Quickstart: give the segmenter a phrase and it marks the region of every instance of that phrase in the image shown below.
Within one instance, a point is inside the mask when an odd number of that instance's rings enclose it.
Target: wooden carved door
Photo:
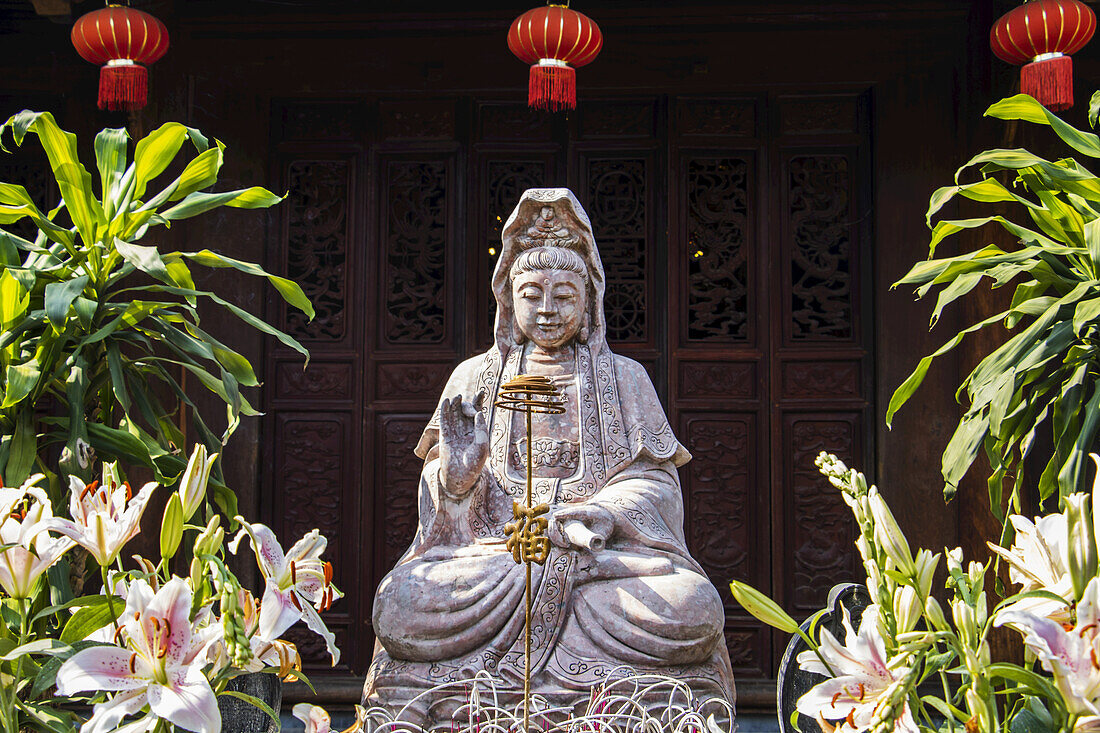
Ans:
[[[608,277],[606,307],[612,348],[646,365],[678,435],[695,457],[682,471],[689,545],[727,601],[727,641],[739,680],[773,678],[777,653],[772,634],[738,608],[726,590],[730,578],[747,580],[802,616],[822,605],[830,585],[856,577],[852,526],[841,500],[817,475],[812,461],[822,448],[868,466],[872,352],[868,321],[869,183],[867,94],[830,93],[710,98],[668,96],[587,101],[569,117],[536,114],[511,100],[465,98],[282,102],[272,108],[275,174],[291,193],[274,227],[273,266],[302,283],[319,313],[311,325],[283,312],[273,314],[313,351],[309,369],[280,349],[268,354],[264,456],[267,517],[283,537],[317,526],[330,537],[338,584],[348,595],[328,616],[345,654],[337,672],[363,674],[371,658],[370,607],[376,585],[410,543],[416,522],[416,489],[420,465],[412,450],[455,363],[489,345],[494,306],[488,285],[504,220],[527,187],[569,185],[590,215]],[[327,667],[321,647],[302,633],[303,655],[319,670]]]

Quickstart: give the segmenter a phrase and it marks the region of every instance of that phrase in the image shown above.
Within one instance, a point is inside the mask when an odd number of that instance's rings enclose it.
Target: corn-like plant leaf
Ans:
[[[985,115],[1004,120],[1021,120],[1039,124],[1050,125],[1055,132],[1064,142],[1077,151],[1090,157],[1100,157],[1100,140],[1096,135],[1078,130],[1062,120],[1027,94],[1019,94],[995,103],[988,108]]]
[[[271,274],[256,264],[241,261],[207,250],[196,252],[181,252],[180,255],[207,267],[222,268],[232,268],[245,273],[266,278],[277,290],[282,296],[286,302],[304,312],[311,321],[315,314],[312,305],[298,284],[288,279]]]
[[[44,308],[48,319],[59,333],[64,326],[73,302],[83,291],[87,284],[89,279],[87,275],[81,275],[72,279],[61,282],[49,283],[45,286],[44,299]]]
[[[217,193],[194,192],[188,195],[178,204],[159,215],[168,221],[172,221],[190,218],[210,210],[223,206],[246,209],[267,208],[282,201],[284,197],[278,196],[261,187],[252,187],[247,189]]]
[[[5,381],[5,389],[2,403],[0,403],[0,409],[6,409],[12,407],[21,402],[32,392],[40,377],[40,371],[38,363],[33,359],[21,364],[15,364],[7,366]]]

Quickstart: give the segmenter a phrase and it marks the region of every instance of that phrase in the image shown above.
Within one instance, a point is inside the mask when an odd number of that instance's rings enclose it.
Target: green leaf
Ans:
[[[156,247],[136,244],[119,239],[114,239],[115,248],[125,261],[142,271],[167,284],[175,284],[159,252]]]
[[[71,645],[68,652],[62,652],[52,656],[45,662],[36,677],[31,690],[31,696],[36,698],[55,684],[57,674],[62,664],[73,654],[84,649],[100,645],[96,642],[84,641],[78,641]]]
[[[94,146],[98,170],[100,174],[101,194],[106,209],[105,218],[111,218],[114,213],[110,208],[117,193],[116,189],[127,168],[127,143],[129,135],[125,128],[105,128],[95,136]]]
[[[156,470],[156,466],[152,459],[149,448],[137,437],[126,431],[112,428],[96,423],[89,422],[87,425],[89,442],[99,455],[108,460],[118,459],[123,461],[142,465],[155,471],[157,481],[163,483],[164,477]]]
[[[17,486],[27,479],[37,456],[37,438],[34,427],[33,411],[25,404],[17,413],[15,430],[11,437],[7,461],[2,475],[5,485]]]
[[[60,282],[48,283],[45,288],[44,301],[47,318],[58,332],[62,330],[67,319],[69,310],[75,298],[82,293],[87,284],[89,279],[87,275],[80,275],[78,277]]]
[[[56,639],[47,638],[33,641],[19,646],[0,657],[0,661],[13,661],[23,656],[35,654],[48,655],[52,655],[70,650],[69,645]]]
[[[41,610],[32,618],[32,623],[65,610],[76,608],[108,605],[108,600],[106,595],[90,595],[77,597],[65,603],[54,605]]]
[[[133,199],[143,199],[149,182],[163,172],[179,152],[185,140],[189,138],[200,153],[207,149],[208,143],[205,137],[196,129],[187,127],[177,122],[167,122],[137,143],[134,156],[135,173],[134,192]]]
[[[1091,157],[1100,157],[1100,140],[1096,135],[1077,130],[1028,95],[1020,94],[998,101],[986,110],[985,115],[1004,120],[1021,120],[1039,124],[1050,125],[1057,135],[1072,148]]]
[[[230,258],[208,250],[203,250],[198,252],[183,252],[179,254],[207,267],[223,268],[230,267],[248,274],[265,277],[278,291],[286,302],[304,312],[311,321],[315,313],[312,305],[298,284],[291,280],[271,274],[258,265]]]
[[[60,635],[61,642],[72,644],[84,640],[92,633],[117,620],[126,605],[124,600],[116,596],[112,596],[111,602],[82,607],[73,614],[65,625]]]
[[[1052,682],[1034,672],[1022,668],[1016,665],[1007,663],[994,663],[987,666],[986,670],[991,677],[998,677],[1015,682],[1033,691],[1039,696],[1047,700],[1049,704],[1064,710],[1064,704],[1060,694]]]
[[[273,709],[264,701],[256,697],[238,691],[230,690],[224,690],[218,693],[218,696],[227,696],[239,699],[251,704],[261,710],[266,714],[275,722],[276,726],[280,726],[280,719]]]
[[[260,186],[251,188],[219,193],[209,193],[197,192],[189,194],[179,204],[159,214],[167,221],[186,219],[222,206],[247,209],[266,208],[278,203],[286,197],[278,196]]]
[[[30,300],[30,296],[26,289],[18,282],[9,269],[5,269],[0,275],[0,328],[6,330],[20,318],[26,311]]]
[[[799,624],[776,603],[761,592],[745,583],[738,581],[732,581],[730,585],[733,596],[741,606],[753,616],[764,623],[787,633],[797,633],[799,629]]]
[[[0,405],[0,409],[7,409],[19,403],[31,393],[37,383],[40,376],[39,364],[33,358],[22,364],[14,364],[9,366],[6,371],[6,383],[3,401]]]

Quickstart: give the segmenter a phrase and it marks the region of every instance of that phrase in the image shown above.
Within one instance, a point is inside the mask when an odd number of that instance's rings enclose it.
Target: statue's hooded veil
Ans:
[[[588,334],[587,341],[594,354],[606,344],[606,325],[604,311],[605,275],[589,218],[572,192],[566,188],[527,189],[505,224],[502,234],[502,249],[492,279],[492,289],[497,302],[495,330],[495,345],[503,358],[521,341],[516,331],[510,276],[512,264],[523,251],[541,246],[556,246],[571,249],[582,257],[588,270]]]

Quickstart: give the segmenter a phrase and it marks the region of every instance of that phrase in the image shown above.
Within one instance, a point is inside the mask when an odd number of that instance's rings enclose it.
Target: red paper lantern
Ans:
[[[508,33],[508,48],[522,61],[531,65],[529,80],[529,107],[550,110],[573,109],[576,105],[575,69],[594,60],[602,48],[602,35],[596,23],[586,16],[563,5],[553,4],[528,11],[514,21]]]
[[[1025,64],[1021,70],[1021,92],[1032,96],[1050,109],[1057,111],[1067,109],[1073,105],[1073,86],[1071,54],[1079,50],[1091,39],[1096,28],[1096,16],[1091,9],[1078,0],[1034,0],[1015,8],[997,20],[990,33],[990,41],[993,51],[1000,59],[1013,64]]]
[[[150,64],[160,59],[168,49],[169,41],[167,30],[162,22],[150,14],[121,5],[109,5],[80,17],[72,29],[71,40],[80,56],[90,62],[102,66],[99,82],[98,107],[102,109],[133,111],[143,107],[147,99],[147,69],[141,64]]]

